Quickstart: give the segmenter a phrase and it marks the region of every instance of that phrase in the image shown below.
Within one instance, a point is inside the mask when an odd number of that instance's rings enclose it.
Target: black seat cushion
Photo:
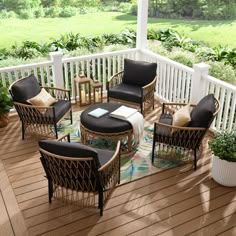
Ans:
[[[39,143],[39,147],[51,153],[62,156],[73,157],[79,158],[80,157],[84,158],[85,157],[93,157],[97,166],[97,168],[99,168],[108,162],[112,157],[114,153],[114,151],[99,149],[94,148],[86,146],[86,145],[76,143],[60,142],[53,140],[40,140]]]
[[[213,94],[209,94],[202,99],[200,101],[197,105],[192,111],[190,115],[191,116],[191,120],[189,126],[190,127],[201,127],[208,128],[210,125],[212,121],[214,112],[216,111],[215,109],[214,96]]]
[[[134,85],[126,84],[122,83],[118,85],[109,90],[109,94],[108,96],[113,98],[120,99],[127,101],[138,103],[139,103],[142,101],[142,97],[141,92],[142,94],[142,88],[138,86]]]
[[[124,83],[137,86],[142,87],[152,82],[154,79],[156,75],[157,65],[156,63],[152,63],[141,61],[126,59],[124,59],[124,74],[122,79],[123,83]]]
[[[171,128],[169,128],[158,126],[156,130],[156,135],[159,136],[170,136],[171,134],[171,130],[172,132]],[[161,123],[169,125],[172,125],[172,121],[173,119],[171,114],[167,114],[163,113],[165,114],[161,114],[159,121]]]
[[[51,106],[55,107],[55,111],[56,123],[64,116],[66,112],[70,110],[71,106],[71,102],[67,100],[58,100],[58,102],[57,102],[52,105]],[[53,119],[53,114],[52,110],[47,110],[49,111],[46,111],[45,115],[48,116],[52,117]]]
[[[21,103],[30,104],[27,102],[25,102],[29,99],[37,95],[41,90],[41,88],[35,76],[33,75],[31,75],[27,77],[18,81],[17,81],[12,85],[10,93],[11,93],[13,100],[13,101]]]
[[[114,153],[114,151],[107,150],[101,149],[96,149],[97,153],[98,153],[98,157],[100,165],[102,166],[108,162],[112,157]]]

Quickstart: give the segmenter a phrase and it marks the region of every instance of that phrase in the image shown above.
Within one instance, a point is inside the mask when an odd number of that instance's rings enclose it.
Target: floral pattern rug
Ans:
[[[155,158],[154,164],[152,164],[151,159],[152,143],[153,125],[151,125],[147,122],[145,122],[144,133],[143,138],[137,149],[136,153],[132,156],[128,155],[121,157],[121,179],[120,183],[123,184],[155,173],[171,168],[175,167],[180,165],[180,163],[169,160],[159,159],[161,158]],[[79,131],[80,123],[80,116],[81,112],[73,112],[73,124],[71,125],[69,120],[65,120],[61,123],[59,127],[59,131],[60,135],[70,133],[71,142],[80,142],[80,129]],[[91,144],[98,148],[104,148],[109,140],[99,140]]]

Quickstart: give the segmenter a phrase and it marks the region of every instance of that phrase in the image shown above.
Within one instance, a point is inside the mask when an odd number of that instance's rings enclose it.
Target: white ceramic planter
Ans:
[[[213,156],[212,172],[212,176],[215,181],[220,184],[225,186],[232,187],[236,186],[236,162],[230,162],[223,160],[216,156]]]

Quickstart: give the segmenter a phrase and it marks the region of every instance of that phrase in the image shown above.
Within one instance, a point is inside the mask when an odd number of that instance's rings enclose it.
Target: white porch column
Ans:
[[[63,73],[62,65],[62,61],[63,53],[58,51],[56,52],[52,52],[49,54],[51,59],[53,63],[53,82],[55,87],[64,88]]]
[[[194,64],[193,67],[194,71],[192,83],[191,92],[191,100],[190,98],[191,103],[196,104],[206,95],[206,84],[204,80],[203,81],[202,76],[207,75],[208,75],[209,65],[204,63],[200,63],[198,64]]]
[[[138,49],[146,49],[147,41],[147,32],[148,14],[148,0],[138,0],[138,7],[137,24],[137,30],[136,47]]]

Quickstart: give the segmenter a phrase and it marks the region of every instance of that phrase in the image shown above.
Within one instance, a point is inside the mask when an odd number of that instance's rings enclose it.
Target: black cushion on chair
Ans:
[[[215,107],[214,96],[213,94],[209,94],[202,99],[200,101],[197,105],[192,111],[190,115],[191,115],[191,120],[189,126],[190,127],[201,127],[208,128],[210,124],[213,117],[213,115],[215,111]]]
[[[30,104],[25,101],[37,95],[41,90],[41,88],[35,76],[34,75],[30,75],[30,76],[15,82],[11,88],[11,93],[15,102],[18,102],[28,104]]]
[[[73,157],[78,157],[76,158],[83,157],[93,157],[98,167],[100,167],[100,164],[98,158],[98,154],[96,150],[90,147],[80,144],[63,142],[59,142],[54,140],[40,140],[39,143],[39,147],[51,153],[62,156]]]
[[[50,106],[56,107],[55,108],[55,112],[56,122],[58,122],[65,114],[71,107],[71,105],[70,101],[66,100],[58,100],[59,101]],[[52,110],[50,110],[45,113],[46,116],[49,116],[53,118]]]
[[[124,59],[124,75],[122,81],[127,84],[138,85],[136,86],[142,87],[152,82],[154,79],[156,75],[157,64],[156,63],[152,63],[141,61],[132,60],[128,59]]]
[[[108,162],[112,157],[114,153],[114,151],[100,149],[96,149],[97,153],[98,153],[98,157],[100,165],[102,166]]]
[[[165,114],[161,114],[159,121],[159,123],[162,123],[168,125],[172,125],[172,121],[173,119],[171,114],[167,114],[163,113]],[[156,130],[156,134],[162,136],[170,136],[171,134],[171,127],[170,129],[165,127],[158,126]]]
[[[60,142],[53,140],[40,140],[39,143],[39,147],[51,153],[62,156],[81,158],[86,157],[93,157],[97,166],[97,168],[99,168],[108,162],[112,157],[114,153],[114,151],[98,149],[86,146],[82,144],[74,143]]]
[[[122,83],[112,88],[108,91],[109,93],[109,97],[110,97],[118,99],[126,100],[127,101],[139,103],[141,100],[141,93],[142,89],[141,87],[127,84]]]

